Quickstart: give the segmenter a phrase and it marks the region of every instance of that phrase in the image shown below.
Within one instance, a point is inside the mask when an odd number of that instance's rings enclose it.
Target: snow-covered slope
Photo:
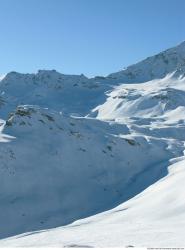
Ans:
[[[7,74],[0,82],[0,140],[0,237],[3,238],[30,231],[34,235],[28,237],[22,236],[0,241],[0,245],[63,245],[118,246],[134,245],[141,246],[165,246],[169,245],[179,246],[184,230],[184,225],[180,220],[184,218],[185,205],[182,199],[184,192],[182,186],[184,159],[179,157],[183,156],[185,139],[185,80],[184,76],[185,42],[174,48],[166,51],[132,66],[126,70],[107,77],[96,77],[88,80],[84,75],[76,76],[63,75],[53,70],[49,71],[42,70],[35,74],[21,74],[14,72]],[[94,216],[61,228],[35,234],[35,230],[45,229],[66,225],[76,220],[87,217]],[[181,223],[178,236],[172,228]],[[136,75],[132,79],[126,72],[130,70]],[[90,232],[91,239],[85,236],[86,231]],[[151,78],[149,73],[151,69],[155,70]],[[177,158],[182,161],[175,163],[172,159]],[[177,203],[171,202],[176,197]],[[181,189],[181,196],[177,196]],[[138,236],[134,239],[136,231]],[[172,235],[171,241],[167,240]],[[164,206],[168,206],[167,212]]]
[[[167,161],[171,158],[182,153],[182,143],[175,139],[161,139],[148,136],[147,138],[141,135],[133,136],[126,125],[113,123],[102,122],[95,119],[64,117],[62,114],[33,106],[19,106],[10,116],[5,125],[4,132],[15,137],[9,142],[0,144],[1,170],[0,180],[1,186],[0,227],[2,232],[1,237],[32,230],[62,225],[77,219],[109,209],[133,196],[165,174]],[[154,174],[149,179],[145,172],[150,170]],[[143,183],[134,182],[136,178],[143,179]]]
[[[126,247],[130,246],[139,247],[183,247],[185,244],[184,234],[185,230],[185,203],[183,190],[185,174],[185,161],[183,157],[181,159],[169,167],[169,174],[137,196],[112,210],[105,212],[89,218],[77,221],[68,226],[42,232],[29,233],[1,241],[0,246],[23,246],[27,247],[34,246],[87,247]]]
[[[118,119],[133,117],[152,118],[156,119],[156,117],[161,118],[165,116],[165,113],[169,113],[173,110],[181,108],[182,110],[185,105],[185,98],[184,94],[185,88],[185,78],[176,78],[172,75],[168,75],[164,78],[159,80],[154,80],[138,84],[122,84],[117,87],[115,87],[113,91],[107,93],[107,98],[106,102],[100,105],[93,110],[91,115],[96,117],[100,119],[113,120],[120,120]],[[183,112],[178,114],[184,117]]]

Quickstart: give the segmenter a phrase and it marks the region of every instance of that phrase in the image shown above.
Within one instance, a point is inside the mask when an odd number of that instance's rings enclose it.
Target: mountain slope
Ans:
[[[16,138],[0,145],[1,169],[1,177],[0,175],[1,188],[0,192],[1,198],[0,215],[1,219],[1,237],[7,236],[27,231],[57,226],[68,223],[81,217],[88,216],[109,209],[133,196],[150,184],[165,174],[166,162],[177,154],[180,155],[182,150],[182,143],[177,140],[165,139],[159,139],[151,137],[137,136],[131,135],[127,126],[123,124],[119,125],[115,123],[107,123],[93,119],[65,117],[61,114],[33,106],[19,106],[7,121],[4,128],[4,132]],[[153,174],[152,178],[148,178],[144,172],[149,169]],[[145,180],[142,185],[134,181],[136,177]],[[80,208],[83,203],[83,210]]]
[[[133,116],[137,117],[148,118],[152,118],[156,119],[156,117],[161,118],[167,113],[180,107],[183,109],[185,105],[185,98],[184,94],[185,88],[185,78],[177,78],[172,75],[168,75],[164,78],[159,80],[154,80],[138,84],[122,84],[117,87],[115,87],[113,91],[107,93],[107,98],[106,102],[92,110],[92,116],[97,116],[97,118],[107,120],[112,120],[133,117]]]

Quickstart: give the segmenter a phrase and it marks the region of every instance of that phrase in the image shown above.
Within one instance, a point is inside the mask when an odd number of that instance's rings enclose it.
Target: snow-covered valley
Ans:
[[[184,234],[185,230],[185,193],[183,186],[185,161],[184,157],[185,143],[185,41],[178,46],[146,59],[121,71],[105,77],[88,78],[83,75],[78,76],[61,74],[53,70],[49,71],[41,70],[34,74],[23,74],[12,72],[0,80],[0,238],[0,246],[79,246],[102,247],[130,246],[177,247],[185,246]]]

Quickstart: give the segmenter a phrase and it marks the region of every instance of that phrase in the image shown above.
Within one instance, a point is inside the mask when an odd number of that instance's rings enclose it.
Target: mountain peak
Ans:
[[[115,73],[108,75],[108,77],[113,79],[118,82],[122,82],[131,83],[137,82],[136,83],[149,81],[155,79],[159,79],[165,77],[167,74],[172,73],[177,71],[179,72],[179,76],[185,73],[184,69],[185,65],[185,41],[183,41],[183,42],[176,46],[159,53],[153,56],[147,58],[137,63],[127,67],[127,68]]]

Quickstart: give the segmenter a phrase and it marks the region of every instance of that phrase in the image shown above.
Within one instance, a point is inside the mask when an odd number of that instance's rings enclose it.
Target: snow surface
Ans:
[[[183,190],[185,174],[185,159],[181,159],[169,167],[169,172],[167,176],[148,188],[143,192],[132,199],[124,203],[112,210],[81,220],[75,222],[67,226],[45,231],[35,232],[25,234],[8,239],[2,240],[0,245],[13,247],[22,246],[28,247],[33,246],[45,246],[50,247],[56,246],[69,247],[73,246],[94,247],[121,247],[125,246],[144,247],[181,247],[185,245],[184,233],[185,231],[185,202]]]
[[[89,79],[83,75],[64,75],[54,70],[41,70],[34,74],[22,74],[15,72],[8,73],[0,82],[0,222],[0,246],[84,246],[107,247],[124,246],[169,247],[180,247],[185,245],[184,235],[185,231],[185,208],[183,182],[185,175],[184,169],[185,121],[185,80],[184,76],[185,50],[185,42],[176,47],[149,58],[120,72],[112,74],[107,77],[97,77]],[[51,229],[58,226],[63,226],[55,229]]]

